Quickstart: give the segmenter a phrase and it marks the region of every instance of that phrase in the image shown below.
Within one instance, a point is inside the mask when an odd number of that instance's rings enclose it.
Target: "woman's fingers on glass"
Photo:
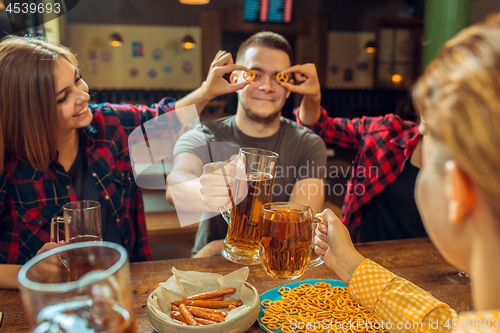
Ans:
[[[321,238],[318,236],[316,236],[314,240],[315,242],[315,248],[319,248],[326,252],[329,248],[328,243],[325,239]]]
[[[318,223],[317,226],[316,230],[316,234],[324,234],[326,237],[327,233],[327,225],[326,225],[322,223]]]
[[[60,245],[54,242],[48,242],[50,243],[46,243],[37,251],[37,255],[38,255],[42,253],[51,249],[59,246]]]
[[[314,250],[317,255],[321,257],[324,257],[325,253],[326,255],[326,250],[320,247],[316,246]]]
[[[53,282],[57,279],[60,272],[65,270],[65,265],[57,255],[53,255],[49,257],[33,266],[33,268],[30,273],[33,274],[30,278],[34,279],[48,283]]]
[[[319,231],[321,230],[317,230],[316,234],[316,238],[317,238],[325,242],[328,242],[328,235],[324,232]]]

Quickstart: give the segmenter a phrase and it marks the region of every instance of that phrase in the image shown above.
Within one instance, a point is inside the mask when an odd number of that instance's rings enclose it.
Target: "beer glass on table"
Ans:
[[[267,274],[272,277],[278,279],[294,279],[300,277],[308,267],[312,267],[317,266],[323,263],[322,257],[311,258],[314,246],[314,236],[317,224],[321,220],[314,216],[311,208],[305,204],[289,202],[272,202],[262,206],[260,215],[261,219],[259,227],[260,256],[263,267]]]
[[[240,148],[236,166],[234,193],[230,193],[231,204],[229,209],[221,209],[221,213],[228,224],[228,229],[227,234],[224,240],[222,254],[225,258],[236,263],[248,265],[258,264],[260,261],[259,252],[258,228],[260,217],[260,210],[263,204],[270,202],[272,198],[276,167],[279,155],[272,151],[256,148]]]
[[[61,240],[65,240],[66,243],[71,243],[89,241],[102,241],[101,207],[99,201],[86,200],[67,203],[63,207],[63,217],[53,217],[51,223],[51,228],[50,232],[51,236],[51,241],[57,243]],[[60,239],[60,235],[61,227],[64,232],[64,239]]]
[[[127,252],[121,245],[108,242],[79,242],[58,247],[36,256],[25,264],[21,269],[18,276],[22,301],[33,333],[50,333],[54,332],[69,333],[85,333],[89,332],[102,333],[130,333],[135,332],[135,319],[132,309],[130,274]],[[65,258],[71,270],[74,274],[74,280],[67,282],[65,268],[59,257]]]

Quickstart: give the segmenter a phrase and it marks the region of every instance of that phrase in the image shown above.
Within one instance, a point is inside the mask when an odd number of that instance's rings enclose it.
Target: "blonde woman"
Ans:
[[[339,277],[349,285],[349,292],[354,299],[374,311],[386,322],[422,322],[414,327],[422,331],[451,331],[500,330],[500,115],[500,13],[479,24],[467,28],[447,43],[416,84],[414,91],[415,106],[422,116],[420,130],[423,135],[423,164],[417,180],[416,191],[417,204],[427,231],[434,244],[451,264],[469,273],[472,281],[472,292],[475,311],[458,315],[454,310],[411,283],[393,274],[377,264],[361,256],[352,245],[347,229],[331,211],[322,212],[322,216],[327,222],[318,230],[316,240],[318,254],[323,255],[327,266],[333,269]],[[437,321],[440,325],[428,325]]]

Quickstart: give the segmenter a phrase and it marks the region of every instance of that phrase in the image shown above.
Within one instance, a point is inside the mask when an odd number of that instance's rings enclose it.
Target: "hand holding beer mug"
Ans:
[[[228,230],[223,246],[222,255],[227,259],[237,263],[249,265],[260,263],[259,252],[258,228],[260,217],[260,210],[262,205],[272,200],[273,188],[275,178],[276,167],[279,155],[271,151],[257,148],[240,148],[236,168],[236,183],[233,192],[229,194],[231,201],[230,207],[221,208],[221,213],[228,224]]]
[[[18,276],[23,304],[26,311],[30,326],[34,333],[47,333],[51,332],[72,333],[102,332],[111,333],[130,333],[135,332],[135,322],[132,307],[130,275],[127,252],[123,247],[117,244],[108,242],[81,242],[58,247],[38,255],[29,261],[21,269]],[[67,260],[70,270],[75,273],[75,279],[68,281],[66,271],[59,257],[63,257]],[[53,268],[59,264],[60,275]],[[41,270],[50,270],[45,275]]]
[[[102,241],[101,207],[99,202],[90,200],[84,200],[82,201],[71,202],[63,205],[63,217],[53,217],[51,223],[51,242],[59,243],[60,240],[64,240],[67,244],[71,243],[89,241]],[[62,227],[64,231],[64,239],[60,239],[60,228]]]
[[[233,198],[228,195],[234,190],[235,180],[234,176],[235,172],[237,154],[233,156],[231,159],[225,162],[216,162],[205,164],[203,167],[203,173],[200,177],[200,183],[201,185],[200,190],[202,197],[203,204],[204,204],[213,212],[220,212],[221,207],[229,206]]]
[[[323,263],[321,256],[311,260],[311,256],[314,248],[314,237],[317,224],[321,220],[314,216],[311,208],[305,204],[289,202],[275,202],[263,205],[260,213],[261,219],[261,223],[259,227],[260,252],[260,256],[263,267],[267,274],[272,277],[278,279],[294,279],[300,277],[308,267],[314,267]]]

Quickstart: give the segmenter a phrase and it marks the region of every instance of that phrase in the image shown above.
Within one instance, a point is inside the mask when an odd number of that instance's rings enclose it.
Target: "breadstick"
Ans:
[[[187,325],[183,316],[179,311],[171,311],[171,318],[173,318],[175,320],[182,322],[182,323]]]
[[[173,305],[179,306],[182,304],[193,306],[209,308],[226,308],[231,304],[235,305],[236,306],[240,306],[243,304],[241,300],[239,298],[238,300],[216,301],[199,300],[179,301],[172,302]]]
[[[227,317],[227,312],[220,310],[208,308],[199,307],[191,306],[187,306],[189,310],[195,309],[201,311],[218,315],[225,317]]]
[[[228,308],[230,311],[237,308],[236,306],[231,304],[231,305],[228,306]]]
[[[209,325],[216,324],[217,322],[210,320],[200,318],[196,318],[196,320],[199,324],[204,325]]]
[[[223,296],[230,294],[233,294],[236,290],[237,289],[232,287],[230,288],[225,288],[211,291],[202,293],[200,294],[190,296],[185,298],[184,300],[199,300],[206,299]]]
[[[171,307],[171,311],[175,311],[180,312],[180,308],[179,310],[178,306],[172,304]]]
[[[183,325],[187,326],[187,324],[181,321],[174,318],[172,318],[173,322],[179,324],[179,325]]]
[[[199,310],[196,308],[191,307],[189,310],[194,317],[196,317],[196,320],[198,320],[198,318],[206,319],[217,322],[221,322],[225,321],[225,318],[222,316],[216,314],[210,313],[200,310]]]
[[[187,324],[193,326],[197,326],[199,325],[197,321],[196,321],[194,317],[191,313],[187,308],[185,304],[180,304],[179,307],[181,313],[184,317]]]

